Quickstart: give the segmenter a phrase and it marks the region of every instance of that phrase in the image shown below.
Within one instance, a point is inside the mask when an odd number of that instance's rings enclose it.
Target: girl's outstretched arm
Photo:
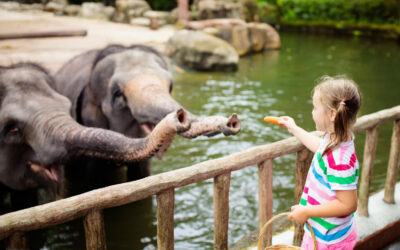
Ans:
[[[307,206],[303,206],[297,205],[292,207],[292,211],[288,216],[288,218],[294,220],[299,223],[303,223],[310,217],[338,217],[348,215],[356,211],[357,207],[357,190],[336,190],[337,199],[321,205]]]
[[[296,125],[294,119],[288,116],[283,116],[279,121],[279,123],[285,126],[288,130],[291,133],[303,143],[308,149],[314,153],[317,151],[320,145],[320,138],[306,131],[300,127]]]

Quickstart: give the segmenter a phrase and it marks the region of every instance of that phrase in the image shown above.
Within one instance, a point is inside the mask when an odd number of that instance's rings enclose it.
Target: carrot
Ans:
[[[265,116],[264,119],[265,122],[267,122],[278,125],[284,127],[285,127],[284,125],[279,123],[279,120],[284,118],[272,116]]]

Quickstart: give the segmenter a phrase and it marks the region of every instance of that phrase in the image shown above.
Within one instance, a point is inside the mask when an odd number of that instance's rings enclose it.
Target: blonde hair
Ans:
[[[313,93],[318,92],[321,103],[328,109],[336,110],[336,114],[334,122],[334,132],[330,138],[330,142],[322,154],[323,155],[335,148],[342,142],[348,140],[351,134],[351,130],[357,118],[357,114],[361,105],[361,95],[357,84],[352,80],[344,76],[340,75],[335,77],[323,76],[317,80],[318,84],[314,87]]]

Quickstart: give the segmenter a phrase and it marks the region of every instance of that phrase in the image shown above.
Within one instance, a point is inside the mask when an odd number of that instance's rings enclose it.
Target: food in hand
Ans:
[[[285,118],[280,117],[270,116],[265,116],[264,119],[265,122],[267,122],[278,125],[284,127],[286,126],[284,124],[280,124],[279,121],[280,120]]]

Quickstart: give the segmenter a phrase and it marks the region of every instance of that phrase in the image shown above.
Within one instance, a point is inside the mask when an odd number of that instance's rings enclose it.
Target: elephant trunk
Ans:
[[[239,132],[241,127],[241,123],[236,114],[232,114],[229,118],[226,118],[221,116],[217,116],[199,117],[188,112],[188,118],[191,122],[191,126],[189,130],[178,133],[182,136],[186,138],[194,138],[201,135],[209,136],[213,136],[217,134],[222,133],[226,136],[230,135],[234,135]]]
[[[66,122],[64,116],[62,124],[60,121],[54,120],[48,132],[51,137],[60,140],[63,144],[68,154],[79,155],[83,155],[100,158],[117,160],[127,162],[131,162],[149,158],[158,152],[162,152],[166,150],[172,141],[176,133],[181,133],[189,129],[190,124],[187,118],[187,114],[181,109],[167,115],[154,129],[146,138],[129,138],[121,134],[108,130],[96,128],[90,128],[82,126],[71,119]]]

